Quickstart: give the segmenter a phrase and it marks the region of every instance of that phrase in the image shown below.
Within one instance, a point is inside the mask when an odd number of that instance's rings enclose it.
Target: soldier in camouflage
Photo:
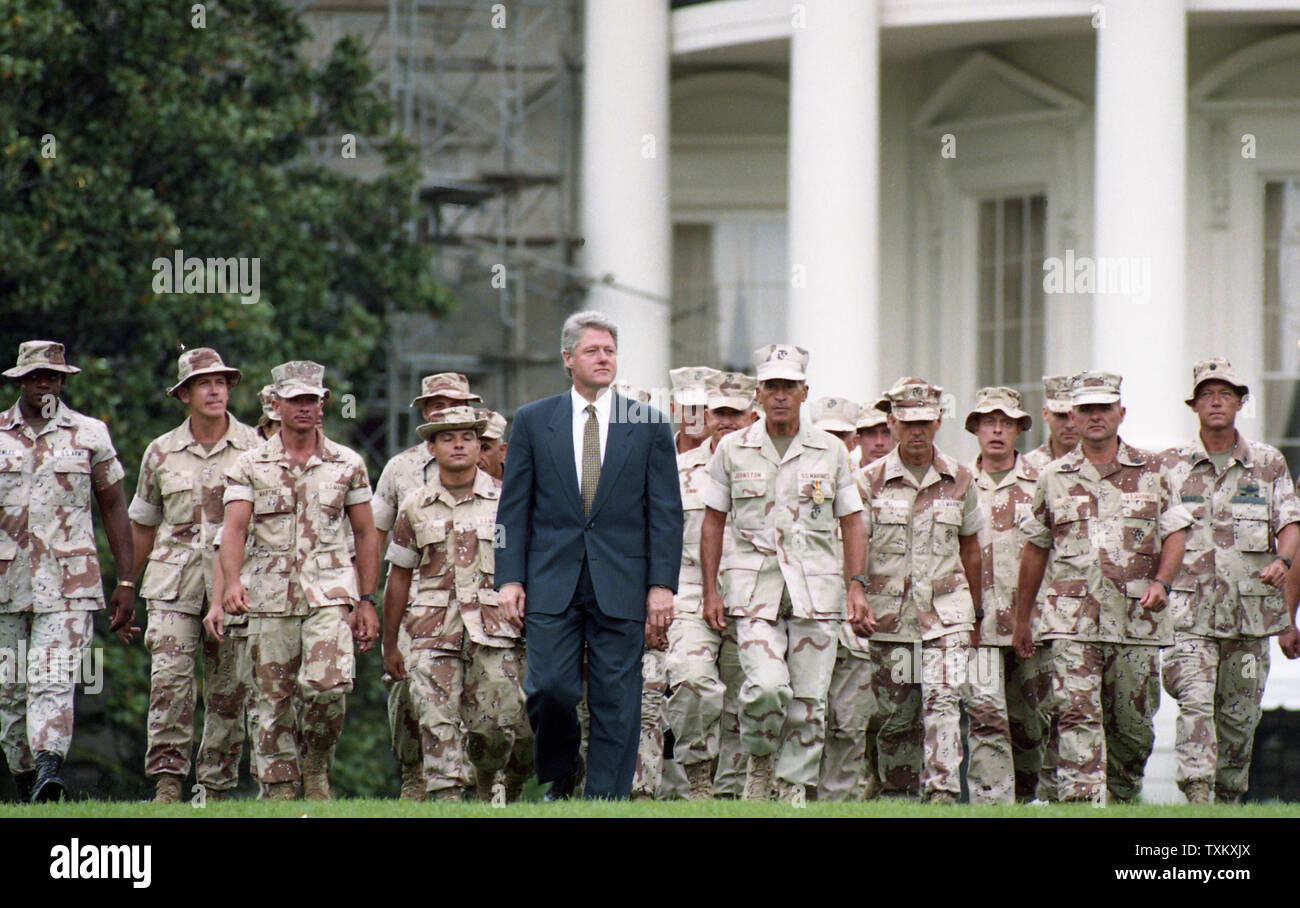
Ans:
[[[36,802],[59,800],[65,792],[60,772],[72,739],[74,687],[83,657],[92,639],[92,614],[105,606],[92,519],[92,497],[100,508],[114,561],[122,574],[111,598],[114,631],[127,643],[140,628],[133,627],[134,609],[133,549],[122,485],[124,474],[105,423],[76,412],[59,400],[67,377],[81,370],[66,363],[64,345],[47,340],[21,343],[16,365],[2,373],[20,386],[19,401],[0,415],[0,744],[21,796]],[[25,652],[26,672],[13,660]]]
[[[432,445],[438,470],[427,485],[408,494],[400,506],[386,558],[391,564],[385,596],[384,654],[386,670],[396,679],[409,678],[413,705],[420,724],[425,783],[431,798],[447,801],[459,801],[471,785],[471,763],[478,779],[492,780],[501,772],[507,800],[517,800],[532,769],[532,735],[524,710],[523,684],[525,653],[519,629],[500,614],[494,589],[494,536],[501,483],[477,468],[479,435],[487,423],[469,406],[443,409],[418,429],[421,436]],[[406,648],[398,646],[400,628],[408,639]]]
[[[1046,405],[1040,411],[1050,436],[1043,444],[1024,455],[1028,464],[1039,472],[1050,462],[1063,456],[1078,446],[1079,432],[1074,420],[1071,398],[1071,384],[1073,376],[1058,375],[1042,377]]]
[[[1193,522],[1159,456],[1124,443],[1117,433],[1125,412],[1120,401],[1121,376],[1103,372],[1082,372],[1073,380],[1072,399],[1081,446],[1045,467],[1037,483],[1030,512],[1021,525],[1027,539],[1019,568],[1014,646],[1022,659],[1034,656],[1035,641],[1041,641],[1052,678],[1047,709],[1060,731],[1056,783],[1060,800],[1098,803],[1130,801],[1137,793],[1154,739],[1153,718],[1159,703],[1158,647],[1171,645],[1174,631],[1167,599],[1183,558],[1185,529]],[[1034,605],[1049,564],[1052,579],[1036,610]]]
[[[145,640],[152,660],[145,773],[156,782],[155,802],[179,803],[184,779],[190,768],[194,718],[196,654],[203,648],[205,726],[195,777],[212,799],[221,799],[236,785],[249,681],[238,673],[245,636],[232,636],[221,642],[201,640],[201,615],[212,600],[212,546],[220,531],[224,515],[225,472],[246,451],[262,443],[255,430],[234,418],[227,410],[229,392],[241,379],[240,371],[226,366],[215,349],[198,347],[179,356],[177,383],[167,392],[187,406],[188,416],[180,426],[152,441],[143,456],[136,492],[129,509],[136,557],[135,574],[143,573],[140,595],[147,601],[148,619]]]
[[[749,425],[756,381],[743,374],[711,371],[702,376],[709,441],[678,456],[678,472],[684,511],[682,563],[674,606],[675,618],[668,631],[666,717],[676,739],[676,757],[684,769],[689,785],[688,800],[702,800],[716,796],[739,797],[743,792],[745,756],[739,740],[738,698],[742,675],[736,641],[735,621],[728,617],[724,631],[718,631],[704,619],[700,544],[710,459],[724,437]],[[725,589],[728,562],[737,548],[729,527],[723,540],[721,583]],[[693,375],[681,380],[683,397],[694,396],[699,390]]]
[[[1022,409],[1020,393],[1004,386],[979,389],[975,406],[966,418],[965,429],[978,438],[980,453],[971,466],[986,524],[980,536],[985,616],[979,631],[979,645],[964,694],[969,721],[970,761],[968,779],[971,803],[1012,803],[1019,785],[1023,785],[1022,801],[1030,798],[1042,760],[1038,751],[1046,730],[1032,690],[1032,662],[1019,658],[1011,647],[1015,612],[1015,591],[1022,545],[1019,523],[1028,514],[1038,473],[1015,448],[1018,437],[1032,426],[1032,417]]]
[[[841,628],[828,696],[829,706],[826,739],[817,796],[823,800],[871,800],[879,794],[876,753],[876,736],[880,722],[871,688],[874,669],[869,657],[868,642],[846,621]],[[849,462],[871,463],[888,453],[893,448],[886,413],[871,402],[855,406],[853,445]],[[828,426],[821,426],[834,434],[835,424]],[[919,748],[917,759],[919,776]]]
[[[372,506],[375,525],[383,545],[396,520],[398,508],[407,495],[431,482],[438,473],[432,444],[422,441],[393,457],[384,468],[376,485]],[[412,707],[408,683],[386,677],[385,682],[389,685],[388,710],[393,752],[401,770],[401,798],[405,800],[423,800],[426,793],[424,768],[420,748],[421,734],[418,719]],[[468,379],[463,374],[447,372],[426,376],[422,379],[421,392],[410,404],[420,408],[426,424],[435,413],[450,407],[481,403],[481,397],[470,391]],[[476,791],[481,795],[489,794],[493,779],[475,780]],[[399,628],[398,647],[405,647],[408,641]]]
[[[930,803],[953,804],[960,798],[959,766],[962,758],[958,709],[971,658],[972,636],[982,616],[979,532],[985,523],[970,469],[941,453],[933,443],[941,422],[940,389],[919,378],[903,378],[888,391],[890,429],[899,442],[896,448],[858,474],[868,538],[867,599],[877,620],[868,646],[874,670],[872,690],[883,719],[877,738],[884,794],[903,794],[914,788]],[[921,778],[915,780],[908,753],[922,745]]]
[[[262,440],[267,440],[278,432],[280,428],[280,418],[275,406],[273,384],[266,384],[259,390],[258,397],[261,410],[256,428],[259,436]]]
[[[670,412],[679,429],[674,436],[674,444],[679,455],[703,445],[710,437],[706,424],[706,405],[702,395],[694,393],[685,404],[676,392],[679,382],[686,381],[701,389],[708,380],[717,375],[718,371],[706,366],[691,366],[670,370],[670,380],[673,385],[674,393],[670,402]]]
[[[357,453],[326,438],[318,425],[328,393],[323,383],[324,367],[309,361],[292,361],[272,369],[282,428],[270,441],[242,455],[228,472],[221,554],[225,582],[224,611],[236,614],[250,612],[249,633],[257,724],[254,752],[257,775],[270,799],[292,799],[300,776],[305,798],[329,799],[329,756],[342,730],[346,693],[351,691],[354,673],[353,635],[364,653],[379,636],[373,595],[378,575],[378,538],[370,508],[371,493],[365,463]],[[346,528],[350,525],[356,542],[355,566],[348,550]],[[301,744],[294,695],[303,698]]]
[[[1277,448],[1244,439],[1234,425],[1249,390],[1226,359],[1216,357],[1197,362],[1193,369],[1193,390],[1186,402],[1197,414],[1201,430],[1191,442],[1165,452],[1165,462],[1183,503],[1195,520],[1188,531],[1182,570],[1173,583],[1173,648],[1165,652],[1163,686],[1180,704],[1176,728],[1177,782],[1190,804],[1209,804],[1212,791],[1216,802],[1237,803],[1247,790],[1253,740],[1269,665],[1269,637],[1292,627],[1281,591],[1300,544],[1300,510],[1287,464]]]
[[[773,344],[756,351],[759,402],[765,418],[722,439],[710,461],[700,542],[704,617],[719,634],[727,627],[717,581],[727,517],[731,516],[736,549],[728,564],[726,611],[735,617],[740,661],[745,676],[740,691],[740,740],[749,754],[745,799],[770,800],[774,779],[779,782],[778,797],[798,803],[815,796],[824,741],[827,698],[840,623],[846,617],[868,632],[873,620],[864,598],[862,505],[848,466],[848,453],[841,441],[800,421],[799,406],[807,396],[805,372],[809,354],[800,347]],[[843,560],[837,561],[836,524],[843,534]]]
[[[505,458],[508,446],[505,440],[507,421],[504,415],[496,411],[480,410],[479,416],[486,419],[486,426],[480,439],[481,451],[478,463],[479,468],[498,481],[503,479]]]

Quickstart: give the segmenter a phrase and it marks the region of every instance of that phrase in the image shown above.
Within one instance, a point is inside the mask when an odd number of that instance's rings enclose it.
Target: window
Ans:
[[[1300,352],[1296,342],[1300,335],[1300,179],[1266,182],[1264,201],[1264,264],[1263,337],[1264,349],[1261,397],[1265,440],[1283,451],[1293,475],[1300,464],[1300,395],[1297,380],[1300,375]]]
[[[979,232],[978,381],[980,386],[1004,385],[1020,391],[1026,411],[1034,417],[1033,429],[1022,437],[1018,447],[1025,451],[1037,446],[1046,436],[1039,414],[1043,405],[1042,377],[1045,340],[1045,305],[1042,272],[1045,239],[1046,203],[1045,194],[990,197],[979,201]]]

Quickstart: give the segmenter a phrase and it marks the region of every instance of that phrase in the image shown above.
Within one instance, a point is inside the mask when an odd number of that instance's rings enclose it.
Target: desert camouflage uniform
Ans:
[[[998,482],[982,468],[981,456],[970,466],[986,521],[981,537],[982,584],[985,615],[980,627],[980,647],[971,673],[976,677],[992,671],[991,685],[985,692],[997,691],[996,697],[982,696],[978,684],[970,692],[967,707],[970,723],[971,762],[968,774],[972,803],[977,803],[976,788],[987,788],[1003,776],[1004,741],[1010,741],[1015,790],[988,795],[984,803],[1006,802],[1018,795],[1023,799],[1032,798],[1042,760],[1042,748],[1047,729],[1036,692],[1039,659],[1021,660],[1012,647],[1015,619],[1015,594],[1024,541],[1019,524],[1029,513],[1038,471],[1028,464],[1024,455],[1017,455],[1013,469]]]
[[[1173,628],[1168,608],[1152,612],[1138,603],[1156,575],[1163,539],[1192,523],[1158,455],[1132,447],[1119,439],[1116,461],[1098,468],[1077,449],[1050,464],[1039,477],[1029,515],[1022,525],[1027,541],[1049,551],[1051,582],[1040,599],[1033,624],[1034,638],[1046,643],[1053,681],[1047,710],[1059,726],[1057,778],[1059,799],[1100,801],[1108,789],[1111,797],[1126,800],[1136,796],[1154,739],[1153,718],[1159,703],[1158,648],[1172,643]]]
[[[1200,438],[1165,453],[1165,463],[1184,504],[1196,521],[1188,531],[1183,569],[1174,582],[1174,647],[1166,652],[1163,674],[1165,690],[1180,702],[1176,734],[1177,782],[1183,790],[1192,780],[1213,786],[1220,800],[1238,800],[1246,791],[1254,735],[1269,664],[1269,637],[1291,626],[1282,591],[1259,580],[1261,571],[1276,558],[1276,537],[1286,525],[1300,522],[1300,509],[1286,461],[1276,448],[1238,436],[1231,459],[1219,475]]]
[[[960,797],[959,767],[962,757],[958,708],[971,657],[970,634],[974,626],[974,607],[959,553],[959,537],[978,534],[984,521],[970,470],[934,449],[933,460],[919,487],[896,449],[862,469],[856,478],[866,506],[864,514],[868,536],[867,598],[877,621],[869,646],[873,667],[873,695],[884,718],[877,737],[883,792],[902,793],[918,790],[924,799],[939,793]],[[913,775],[917,761],[923,766],[919,782]],[[915,759],[915,748],[923,748],[921,761]]]
[[[665,692],[667,687],[666,670],[667,652],[647,647],[642,658],[643,680],[641,700],[641,730],[635,772],[630,794],[633,799],[660,798],[665,766]]]
[[[399,506],[412,491],[422,488],[438,475],[438,467],[429,443],[422,441],[393,457],[384,468],[376,485],[372,508],[376,529],[382,533],[390,532],[396,519]],[[388,711],[393,754],[401,765],[421,763],[419,720],[411,704],[409,680],[393,681],[385,677],[389,686]],[[399,629],[398,649],[406,662],[410,659],[409,639],[403,629]]]
[[[841,627],[828,695],[828,726],[817,796],[824,800],[856,800],[862,795],[866,772],[875,770],[875,753],[868,754],[868,748],[874,749],[876,736],[870,728],[871,720],[878,715],[871,683],[875,668],[870,656],[868,638],[859,636],[846,621]],[[919,749],[918,745],[916,771],[919,777]]]
[[[213,543],[220,535],[224,514],[225,473],[244,452],[262,443],[255,430],[230,416],[226,433],[209,451],[194,439],[188,417],[179,427],[153,441],[146,450],[129,516],[134,523],[157,530],[139,593],[147,601],[148,619],[145,641],[151,656],[151,678],[145,775],[175,774],[186,777],[190,769],[195,703],[195,657],[201,645],[203,654],[205,725],[196,771],[196,781],[210,790],[228,790],[238,783],[238,766],[244,738],[243,722],[252,678],[239,675],[238,666],[247,667],[245,634],[229,634],[222,643],[203,638],[201,616],[212,589]]]
[[[731,515],[736,549],[728,564],[726,611],[736,618],[739,655],[744,677],[739,693],[741,742],[748,754],[760,757],[777,753],[775,778],[794,785],[816,786],[823,749],[828,691],[845,604],[845,583],[835,535],[838,518],[861,512],[861,503],[848,466],[847,449],[837,438],[803,423],[781,458],[768,435],[765,418],[723,438],[709,463],[705,505]]]
[[[228,472],[224,502],[245,501],[252,503],[252,523],[240,577],[250,601],[248,630],[257,724],[254,752],[257,777],[265,784],[298,780],[300,773],[299,723],[294,704],[296,693],[302,697],[301,738],[307,750],[327,754],[342,732],[346,695],[352,688],[355,668],[352,634],[348,622],[350,608],[359,601],[358,578],[347,546],[348,507],[371,500],[366,464],[357,453],[328,439],[317,429],[317,449],[304,464],[293,464],[284,448],[282,433],[242,455]]]
[[[427,791],[468,788],[472,782],[469,764],[490,777],[500,770],[515,779],[524,779],[532,772],[532,735],[524,710],[522,683],[525,670],[525,651],[519,631],[499,614],[493,585],[494,561],[493,539],[501,483],[483,471],[476,470],[472,496],[457,503],[436,475],[425,487],[409,494],[400,506],[386,558],[394,565],[413,570],[409,603],[402,619],[411,657],[406,663],[413,707],[418,717]]]
[[[701,529],[705,514],[705,499],[712,448],[707,442],[677,456],[679,479],[684,512],[682,561],[674,607],[674,619],[668,631],[666,719],[675,736],[675,758],[683,766],[716,758],[720,761],[714,779],[714,794],[740,796],[744,785],[745,753],[739,742],[738,698],[743,676],[737,649],[735,621],[728,617],[726,628],[721,634],[704,621],[700,545]],[[724,535],[719,585],[725,592],[727,567],[737,548],[729,520]]]
[[[1049,439],[1038,447],[1020,456],[1029,467],[1039,474],[1053,459]]]
[[[124,478],[106,424],[76,412],[60,401],[54,414],[38,432],[26,422],[17,403],[0,415],[0,742],[11,772],[25,772],[33,768],[33,754],[44,751],[66,757],[72,739],[74,686],[82,659],[93,637],[92,613],[105,606],[92,519],[92,470],[104,463],[103,483],[108,487]],[[25,653],[26,673],[14,660],[18,653]]]

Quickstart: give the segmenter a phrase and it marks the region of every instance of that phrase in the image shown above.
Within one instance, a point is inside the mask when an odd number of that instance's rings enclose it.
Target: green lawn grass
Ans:
[[[395,800],[345,799],[328,802],[267,802],[248,799],[208,804],[204,807],[91,800],[40,806],[0,805],[0,820],[24,817],[65,818],[150,818],[352,817],[371,818],[532,817],[653,818],[890,817],[1148,818],[1152,817],[1287,818],[1300,817],[1300,804],[1267,803],[1238,806],[1204,806],[1137,804],[1100,809],[1075,805],[983,807],[959,806],[938,807],[903,801],[876,801],[864,803],[811,803],[802,808],[773,803],[755,804],[735,801],[685,802],[593,802],[573,801],[556,804],[525,802],[501,808],[479,803],[447,804],[433,802],[417,804]]]

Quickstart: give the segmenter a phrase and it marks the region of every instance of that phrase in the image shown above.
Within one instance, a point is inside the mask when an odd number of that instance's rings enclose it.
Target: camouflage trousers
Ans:
[[[1015,782],[1015,798],[1019,801],[1029,801],[1038,797],[1046,800],[1049,790],[1041,787],[1044,774],[1052,776],[1049,784],[1050,791],[1054,792],[1055,757],[1047,758],[1049,722],[1044,710],[1050,692],[1051,680],[1046,647],[1038,647],[1029,659],[1021,659],[1011,646],[1001,647],[1005,680],[1006,700]]]
[[[31,612],[0,614],[0,745],[12,773],[33,770],[33,754],[48,751],[65,758],[70,747],[73,731],[75,685],[78,679],[89,681],[82,673],[82,663],[93,637],[92,612],[70,611],[39,613]]]
[[[254,758],[256,775],[262,783],[294,781],[300,777],[300,745],[315,752],[330,752],[341,734],[345,713],[345,696],[352,688],[355,667],[352,636],[346,606],[323,606],[302,617],[252,616],[248,625],[249,651],[254,687]],[[301,720],[297,710],[297,700],[302,700]]]
[[[209,790],[229,790],[238,783],[238,767],[244,740],[245,709],[251,686],[246,650],[248,638],[228,634],[220,644],[204,636],[200,616],[166,609],[149,608],[145,642],[151,657],[151,680],[147,727],[146,776],[155,777],[163,773],[187,776],[190,770],[195,707],[195,673],[197,652],[202,649],[203,673],[204,729],[197,760],[196,781]]]
[[[1013,745],[1009,717],[1009,702],[1003,648],[996,646],[978,646],[971,651],[966,680],[961,689],[961,697],[967,713],[969,761],[967,769],[967,781],[970,804],[977,805],[1014,803],[1015,797]]]
[[[525,651],[523,647],[489,647],[466,642],[464,653],[431,649],[413,650],[406,666],[413,706],[419,722],[426,789],[430,793],[451,788],[467,788],[472,784],[471,765],[482,773],[492,775],[503,769],[510,778],[525,779],[531,774],[533,737],[524,708],[522,682],[525,671]]]
[[[1188,782],[1199,781],[1209,783],[1219,795],[1238,797],[1246,793],[1255,731],[1261,715],[1260,706],[1269,669],[1269,638],[1208,638],[1177,631],[1171,648],[1164,650],[1163,688],[1178,701],[1179,708],[1176,726],[1177,785],[1184,791]]]
[[[818,800],[857,800],[862,792],[867,771],[868,725],[877,710],[871,683],[875,668],[868,653],[851,650],[840,641],[828,693],[828,723],[818,790]],[[870,771],[876,771],[873,759]]]
[[[835,658],[840,620],[781,617],[774,621],[744,616],[735,618],[739,658],[744,677],[739,693],[740,742],[747,753],[757,756],[777,754],[775,777],[791,784],[817,785],[824,742],[828,691]]]
[[[1070,639],[1054,639],[1044,643],[1039,650],[1047,650],[1043,660],[1050,674],[1050,692],[1044,707],[1055,726],[1057,738],[1057,760],[1055,768],[1055,794],[1061,801],[1080,801],[1103,802],[1106,776],[1106,744],[1102,714],[1101,677],[1104,658],[1103,645]],[[1040,784],[1039,797],[1043,799],[1044,793]]]
[[[400,765],[421,764],[420,735],[419,721],[412,704],[408,679],[394,681],[386,673],[383,680],[388,687],[387,709],[390,728],[393,754]],[[404,626],[399,628],[398,649],[406,663],[410,660],[409,635]]]
[[[641,698],[641,730],[634,778],[630,793],[634,797],[657,797],[663,780],[664,744],[664,697],[667,684],[666,677],[666,663],[667,655],[664,651],[646,648],[642,656],[643,684]]]
[[[1160,699],[1159,648],[1154,646],[1110,644],[1102,644],[1103,661],[1101,681],[1101,699],[1105,739],[1107,790],[1110,800],[1133,800],[1140,792],[1146,764],[1155,741],[1154,718]]]
[[[669,646],[666,665],[668,688],[665,700],[665,720],[675,736],[675,760],[683,766],[714,759],[719,760],[714,780],[715,794],[739,797],[743,792],[747,756],[739,741],[738,696],[743,678],[736,641],[735,619],[728,619],[726,629],[720,633],[707,624],[701,613],[684,612],[677,615],[669,628]]]

